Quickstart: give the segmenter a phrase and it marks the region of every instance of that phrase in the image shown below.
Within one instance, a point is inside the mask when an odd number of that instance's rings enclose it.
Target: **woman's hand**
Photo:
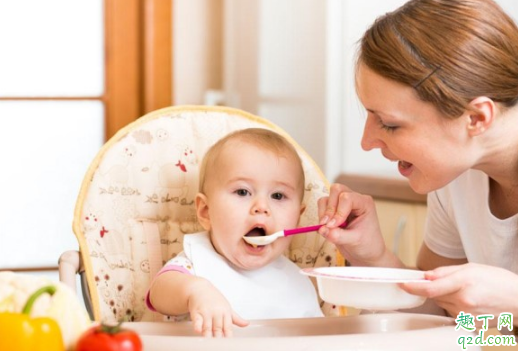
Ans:
[[[513,313],[514,317],[518,315],[518,275],[502,268],[472,263],[462,265],[441,267],[425,272],[425,277],[431,282],[426,284],[418,283],[409,283],[401,284],[402,288],[410,293],[433,299],[439,306],[443,308],[453,317],[457,317],[460,312],[469,313],[474,316],[486,314],[493,314],[495,318],[488,321],[490,326],[495,326],[498,321],[499,314],[503,312]]]
[[[247,326],[248,322],[235,313],[232,309],[226,298],[215,288],[211,285],[205,285],[194,291],[189,298],[188,306],[190,315],[195,332],[200,333],[206,337],[232,337],[232,332],[233,324],[242,327]]]
[[[403,264],[386,247],[380,229],[374,202],[372,197],[354,192],[343,184],[332,184],[329,196],[319,199],[318,206],[320,224],[327,224],[319,229],[319,233],[331,242],[335,244],[341,253],[352,265],[363,266],[403,267]],[[344,230],[338,226],[347,220],[348,224]]]

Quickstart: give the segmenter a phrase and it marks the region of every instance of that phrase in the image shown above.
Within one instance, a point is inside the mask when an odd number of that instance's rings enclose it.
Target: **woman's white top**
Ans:
[[[428,213],[426,222],[424,242],[433,252],[447,258],[458,259],[466,258],[470,262],[500,267],[518,273],[518,214],[505,219],[498,219],[491,212],[489,206],[489,178],[485,173],[475,170],[469,170],[443,188],[428,194]]]

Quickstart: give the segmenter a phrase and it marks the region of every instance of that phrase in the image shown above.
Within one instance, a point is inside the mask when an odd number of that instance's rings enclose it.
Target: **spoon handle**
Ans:
[[[321,225],[310,226],[284,230],[284,236],[288,236],[298,234],[316,231],[318,231],[319,228],[323,226],[323,224],[319,224]],[[345,228],[347,225],[347,221],[340,225],[340,227]]]

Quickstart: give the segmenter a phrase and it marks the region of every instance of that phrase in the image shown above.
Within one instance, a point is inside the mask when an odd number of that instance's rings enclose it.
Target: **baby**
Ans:
[[[299,219],[305,208],[303,203],[305,178],[300,158],[292,145],[283,137],[269,130],[257,128],[251,128],[233,132],[220,140],[208,150],[201,165],[199,191],[195,201],[198,219],[205,232],[184,235],[184,251],[165,264],[152,283],[147,297],[148,307],[165,315],[174,316],[189,314],[195,331],[205,336],[231,336],[233,324],[244,328],[251,319],[293,318],[322,316],[315,289],[309,278],[299,273],[299,268],[283,255],[290,245],[291,237],[281,238],[266,246],[253,246],[243,241],[243,236],[268,235],[284,229],[297,227]]]

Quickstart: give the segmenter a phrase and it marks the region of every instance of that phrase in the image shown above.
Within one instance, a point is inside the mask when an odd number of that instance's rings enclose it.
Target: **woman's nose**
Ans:
[[[367,117],[367,119],[364,128],[361,144],[362,150],[369,151],[376,148],[381,148],[385,147],[385,143],[379,138],[378,133],[382,130],[374,124],[373,118]]]

